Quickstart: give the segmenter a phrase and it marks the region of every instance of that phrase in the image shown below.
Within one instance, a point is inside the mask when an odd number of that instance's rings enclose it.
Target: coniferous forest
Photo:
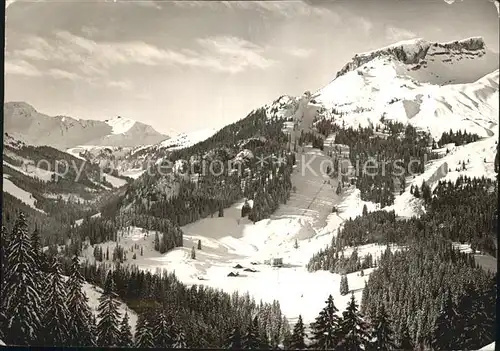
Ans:
[[[461,252],[452,243],[468,243],[474,251],[478,250],[496,257],[497,245],[497,207],[498,185],[493,179],[460,177],[454,182],[440,182],[424,201],[427,212],[419,218],[404,219],[396,218],[395,212],[375,211],[347,221],[329,247],[313,255],[307,267],[310,271],[327,270],[338,273],[350,273],[361,269],[375,267],[363,291],[361,311],[367,320],[375,320],[383,314],[391,321],[393,341],[403,349],[428,349],[432,350],[475,349],[495,340],[495,321],[496,275],[477,265],[473,254]],[[384,254],[375,262],[370,255],[359,259],[356,247],[369,243],[388,244],[397,244],[400,250],[391,250],[389,246]],[[354,251],[348,257],[344,256],[344,247],[354,247]]]

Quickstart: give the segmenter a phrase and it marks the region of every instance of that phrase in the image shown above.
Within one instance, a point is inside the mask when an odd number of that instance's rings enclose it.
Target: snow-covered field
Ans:
[[[29,177],[35,178],[46,182],[51,181],[54,172],[48,171],[38,167],[36,167],[32,161],[24,159],[25,163],[23,167],[20,167],[10,164],[4,160],[3,165],[7,166]]]
[[[489,351],[495,351],[495,342],[494,342],[490,344],[480,349],[480,350]]]
[[[17,186],[9,179],[11,175],[5,174],[3,176],[3,191],[8,193],[20,200],[26,204],[40,212],[45,213],[45,212],[35,207],[35,198],[33,198],[32,194],[22,189]]]
[[[114,188],[118,188],[121,187],[127,183],[127,181],[123,179],[119,178],[116,177],[110,174],[103,174],[107,182],[111,183],[111,184]]]

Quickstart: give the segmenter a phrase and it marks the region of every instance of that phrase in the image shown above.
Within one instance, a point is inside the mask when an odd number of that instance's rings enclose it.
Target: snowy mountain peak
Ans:
[[[23,140],[26,144],[51,146],[61,150],[83,145],[129,147],[134,147],[159,143],[169,137],[156,131],[151,126],[121,117],[116,117],[107,121],[77,119],[66,116],[49,116],[39,112],[32,106],[25,102],[6,102],[4,106],[4,130],[18,140]]]
[[[286,119],[291,117],[295,111],[298,105],[298,99],[294,97],[287,95],[283,95],[271,103],[265,106],[266,114],[267,118],[282,118]]]
[[[336,75],[337,78],[349,72],[357,69],[371,61],[378,59],[384,59],[388,61],[394,60],[405,65],[417,65],[416,70],[437,64],[442,64],[451,65],[456,64],[460,61],[466,61],[483,58],[486,54],[488,61],[488,71],[481,74],[483,75],[492,70],[490,63],[494,61],[498,64],[498,57],[488,50],[482,37],[473,37],[460,40],[442,43],[427,41],[421,38],[417,38],[398,42],[382,48],[362,53],[356,54],[351,61],[346,64]],[[479,76],[472,80],[476,80]]]
[[[116,117],[105,121],[112,129],[112,134],[121,134],[126,132],[132,128],[135,125],[136,121],[118,116]]]
[[[498,123],[498,55],[488,50],[480,36],[462,40],[444,43],[429,42],[422,39],[414,39],[398,43],[376,50],[357,55],[339,72],[334,80],[314,94],[314,101],[324,108],[335,121],[354,128],[379,125],[382,120],[391,120],[405,124],[409,123],[420,129],[427,130],[434,138],[439,139],[443,132],[451,128],[456,131],[465,130],[483,137],[491,136]]]

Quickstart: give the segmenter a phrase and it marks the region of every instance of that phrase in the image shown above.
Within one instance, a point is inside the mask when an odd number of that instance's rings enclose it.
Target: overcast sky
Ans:
[[[474,36],[483,36],[488,47],[498,52],[499,17],[494,5],[488,0],[355,0],[311,2],[292,1],[266,2],[180,2],[67,0],[28,2],[8,0],[6,27],[5,101],[27,101],[39,111],[51,115],[66,115],[81,118],[105,119],[119,115],[150,124],[157,130],[168,134],[222,126],[244,117],[248,112],[284,94],[298,95],[307,90],[314,92],[332,80],[337,72],[355,53],[372,50],[398,41],[416,37],[438,41],[449,41]]]

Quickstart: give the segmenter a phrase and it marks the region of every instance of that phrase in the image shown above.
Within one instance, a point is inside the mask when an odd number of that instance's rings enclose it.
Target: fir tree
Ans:
[[[176,332],[175,339],[173,344],[173,348],[178,348],[182,349],[187,348],[187,346],[185,334],[182,328],[183,327],[178,327]]]
[[[105,283],[102,295],[99,298],[98,315],[99,321],[97,325],[97,345],[100,347],[112,347],[118,345],[119,329],[119,317],[120,317],[118,309],[119,304],[116,299],[115,288],[112,272],[108,272]]]
[[[341,183],[339,182],[337,187],[336,190],[336,195],[340,195],[342,190]]]
[[[403,323],[401,327],[399,340],[398,345],[398,349],[401,350],[413,350],[413,343],[409,333],[409,331],[406,323]]]
[[[365,204],[363,205],[362,214],[364,216],[366,216],[368,213],[367,205]]]
[[[69,339],[68,322],[70,317],[70,313],[66,304],[67,299],[65,287],[62,279],[61,268],[57,259],[54,259],[47,281],[48,281],[44,293],[43,303],[45,307],[45,311],[42,320],[41,331],[41,335],[43,335],[43,344],[53,346],[62,346],[66,345]]]
[[[198,245],[197,249],[200,250],[202,250],[201,240],[198,240]]]
[[[393,338],[393,331],[391,327],[391,321],[388,315],[385,310],[383,302],[378,309],[376,317],[373,322],[374,334],[376,338],[375,342],[373,344],[375,350],[392,350],[396,348]]]
[[[345,274],[341,276],[340,287],[340,294],[343,296],[348,294],[349,292],[348,279],[346,275]]]
[[[343,318],[340,324],[340,330],[341,340],[339,344],[339,349],[353,351],[366,349],[369,345],[369,341],[370,337],[368,333],[368,325],[363,321],[359,312],[358,307],[353,293],[346,309],[343,313]]]
[[[241,213],[241,217],[245,217],[251,212],[251,208],[247,200],[245,200],[245,202],[243,206],[242,205]]]
[[[290,340],[289,348],[296,350],[302,350],[306,349],[305,340],[304,342],[305,337],[305,333],[304,326],[301,315],[299,315],[298,320],[294,327]]]
[[[457,322],[458,318],[455,305],[452,299],[451,293],[448,291],[446,294],[437,318],[435,322],[432,337],[432,345],[435,350],[451,350],[460,349],[460,345],[456,344],[455,323]]]
[[[255,318],[250,323],[246,333],[242,341],[242,348],[252,350],[259,349],[261,348],[261,344],[259,339],[258,330],[258,320],[256,315]]]
[[[191,252],[191,259],[196,259],[196,253],[195,248],[193,245]]]
[[[80,266],[78,257],[75,255],[72,260],[72,264],[70,268],[70,275],[67,284],[67,289],[68,293],[66,302],[68,309],[70,312],[68,323],[69,337],[68,344],[72,346],[95,346],[94,334],[90,328],[92,321],[92,313],[88,302],[88,298],[83,290],[84,279],[80,271]]]
[[[125,312],[124,316],[120,325],[119,333],[118,342],[117,346],[124,347],[132,347],[133,345],[133,339],[131,329],[129,322],[128,312]]]
[[[283,345],[285,349],[290,349],[291,337],[290,327],[287,319],[285,318],[287,317],[283,317],[281,325],[281,334],[283,342]]]
[[[171,324],[167,321],[167,318],[163,311],[158,314],[154,326],[152,326],[152,334],[155,346],[161,348],[166,348],[170,347],[173,343],[173,335],[170,335]]]
[[[339,331],[340,319],[337,315],[338,310],[334,304],[333,297],[329,295],[325,306],[311,326],[312,332],[312,342],[311,347],[315,349],[331,349],[335,348],[339,341]]]
[[[33,251],[35,264],[37,270],[41,270],[43,266],[43,261],[42,263],[43,258],[42,249],[41,251],[40,237],[39,233],[38,228],[35,228],[31,235],[31,243]]]
[[[144,313],[139,315],[136,328],[135,341],[135,347],[142,348],[151,348],[155,347],[155,344],[152,329],[148,320]]]
[[[498,150],[498,145],[497,147],[497,151],[495,155],[494,166],[494,170],[498,175],[499,171],[499,167],[500,161]]]
[[[425,181],[423,181],[421,187],[422,194],[422,198],[427,202],[430,200],[431,196],[431,190],[429,186],[429,185],[426,184]]]
[[[155,250],[158,251],[160,250],[160,244],[159,235],[158,231],[155,231],[155,235],[154,246]]]
[[[36,285],[35,277],[36,267],[34,255],[27,232],[27,224],[24,214],[20,213],[15,224],[6,249],[7,266],[5,272],[4,283],[2,287],[2,309],[6,318],[4,328],[4,342],[10,345],[28,345],[36,341],[40,325],[41,313],[39,309],[41,306],[41,300],[39,295],[40,287]]]
[[[419,198],[420,198],[420,192],[418,186],[415,186],[414,189],[413,193],[414,197]]]
[[[229,337],[227,349],[234,350],[241,350],[242,348],[242,343],[241,332],[239,326],[235,326],[237,327],[234,327],[230,336]]]

